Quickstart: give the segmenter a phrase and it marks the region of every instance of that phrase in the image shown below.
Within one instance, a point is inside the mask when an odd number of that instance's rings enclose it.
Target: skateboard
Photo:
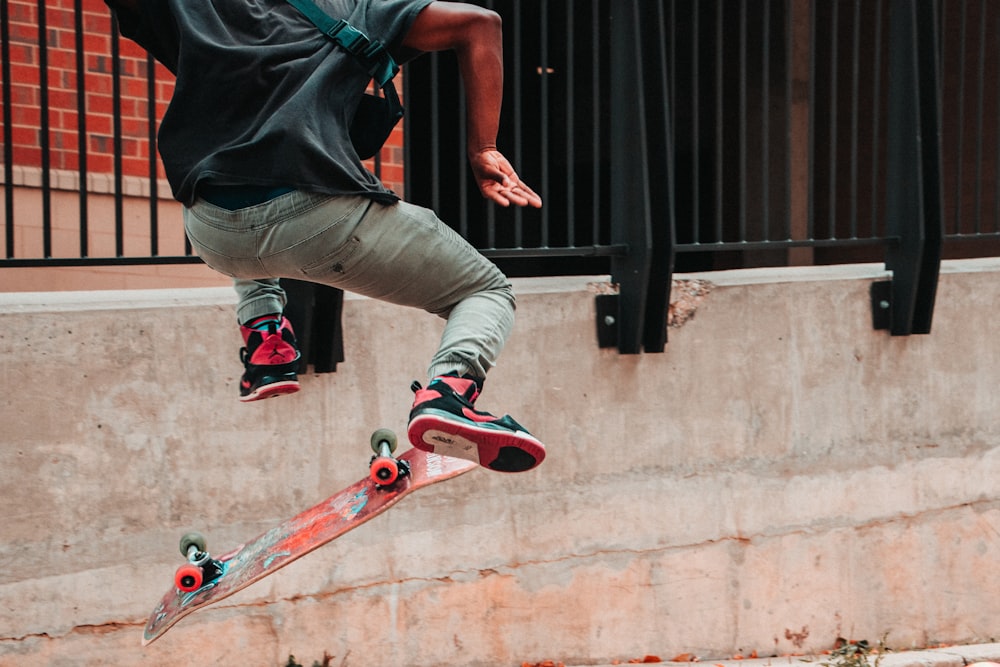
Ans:
[[[412,449],[395,458],[396,435],[388,429],[379,429],[371,435],[371,445],[374,452],[369,464],[369,475],[327,499],[270,530],[218,557],[209,555],[204,536],[198,533],[188,533],[180,540],[180,550],[187,561],[176,570],[173,585],[153,611],[145,627],[143,645],[148,645],[187,615],[236,593],[387,510],[408,494],[420,488],[461,475],[478,466],[475,462]]]

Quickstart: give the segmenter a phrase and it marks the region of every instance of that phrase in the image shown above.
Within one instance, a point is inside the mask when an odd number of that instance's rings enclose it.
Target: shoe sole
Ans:
[[[250,402],[298,392],[300,389],[300,385],[298,381],[289,380],[289,381],[276,382],[261,386],[252,392],[244,396],[242,395],[238,398],[242,402]]]
[[[522,472],[534,468],[544,460],[546,452],[543,444],[526,432],[514,431],[488,424],[455,421],[454,416],[447,413],[426,412],[415,417],[408,426],[408,436],[412,445],[421,450],[451,457],[466,459],[493,470],[503,472]]]

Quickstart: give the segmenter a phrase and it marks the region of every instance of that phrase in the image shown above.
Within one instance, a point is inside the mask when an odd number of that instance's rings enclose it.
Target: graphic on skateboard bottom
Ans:
[[[474,462],[411,449],[394,459],[396,436],[385,428],[372,433],[371,444],[375,453],[370,462],[368,476],[246,543],[218,557],[209,556],[204,536],[191,532],[181,539],[181,552],[188,561],[176,571],[173,587],[164,596],[151,615],[144,631],[143,645],[147,645],[161,636],[178,621],[197,610],[226,598],[382,513],[415,490],[465,473],[477,466]]]

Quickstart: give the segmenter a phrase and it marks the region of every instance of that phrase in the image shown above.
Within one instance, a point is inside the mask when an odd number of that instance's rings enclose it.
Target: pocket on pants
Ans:
[[[362,243],[357,230],[371,204],[370,200],[359,197],[340,197],[329,200],[326,205],[313,209],[306,214],[272,227],[262,239],[262,256],[267,266],[291,276],[301,276],[316,282],[339,281],[356,262],[357,257],[361,252]]]
[[[302,265],[301,270],[304,275],[314,279],[318,279],[328,276],[341,276],[347,273],[353,259],[360,249],[361,243],[357,236],[352,236],[332,251],[309,263]]]

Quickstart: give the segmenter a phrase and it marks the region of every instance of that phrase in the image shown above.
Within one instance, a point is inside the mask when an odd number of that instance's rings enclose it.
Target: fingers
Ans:
[[[513,205],[539,208],[543,205],[540,196],[521,180],[509,162],[498,150],[487,150],[477,155],[473,162],[473,168],[477,175],[479,186],[483,196],[499,205],[506,207]]]
[[[495,181],[488,181],[481,186],[481,191],[486,198],[502,206],[507,207],[511,205],[528,206],[538,208],[542,207],[542,201],[539,195],[517,178],[507,178],[502,184]]]

